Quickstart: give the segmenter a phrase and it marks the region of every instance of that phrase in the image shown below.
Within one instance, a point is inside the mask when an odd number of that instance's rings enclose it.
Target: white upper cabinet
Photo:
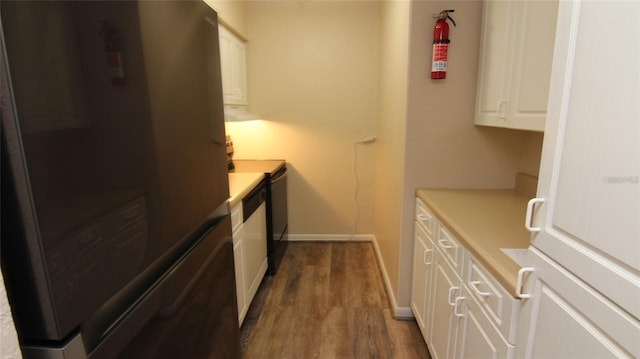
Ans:
[[[223,95],[223,102],[227,105],[247,105],[246,79],[246,52],[245,43],[234,35],[221,24],[219,27],[219,36],[221,64]]]
[[[475,124],[536,131],[544,131],[548,92],[554,43],[557,8],[558,1],[491,1],[484,2],[483,21],[475,115]]]

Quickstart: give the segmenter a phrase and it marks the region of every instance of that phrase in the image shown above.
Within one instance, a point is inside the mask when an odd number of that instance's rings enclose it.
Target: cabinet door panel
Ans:
[[[434,268],[433,284],[434,286],[430,328],[429,327],[430,339],[428,342],[428,346],[434,359],[441,359],[450,357],[453,349],[455,335],[454,331],[455,319],[451,304],[460,293],[461,279],[456,274],[444,258],[439,249],[436,249]]]
[[[516,345],[518,349],[517,357],[532,358],[609,358],[640,357],[640,324],[637,320],[540,252],[532,248],[530,258],[535,270],[526,283],[525,290],[532,297],[523,302],[523,315],[531,315],[531,321],[523,321],[519,329],[519,340]]]
[[[543,229],[533,236],[531,243],[638,318],[640,318],[640,188],[640,107],[637,102],[640,96],[640,52],[636,36],[640,31],[640,2],[610,2],[561,2],[560,8],[549,109],[547,132],[544,143],[538,191],[538,196],[546,200],[538,209],[534,222]],[[614,20],[618,35],[613,39],[601,30],[601,23]],[[594,43],[606,43],[606,52],[599,49]],[[618,19],[620,13],[631,15]]]
[[[509,73],[508,60],[512,56],[509,52],[510,35],[512,31],[508,30],[512,27],[514,2],[506,1],[486,1],[484,5],[483,18],[482,46],[480,52],[479,74],[476,105],[476,124],[495,126],[505,126],[506,103],[499,103],[506,99],[508,89],[506,88],[507,78]]]
[[[427,324],[429,321],[427,309],[427,304],[430,293],[429,289],[431,284],[430,277],[434,254],[433,251],[433,245],[423,228],[416,221],[414,231],[414,267],[412,288],[411,305],[415,318],[426,341],[427,335]]]
[[[513,350],[513,346],[507,343],[505,340],[492,325],[477,303],[470,295],[471,293],[464,286],[462,295],[465,299],[460,302],[458,312],[464,316],[458,319],[456,348],[454,357],[462,359],[473,358],[483,359],[488,358],[498,359],[499,358],[508,358]]]
[[[219,26],[219,40],[221,63],[223,98],[224,104],[247,105],[246,82],[246,53],[245,44],[228,30],[223,26]]]
[[[549,87],[555,35],[558,1],[526,1],[519,2],[518,17],[519,21],[516,26],[519,26],[518,36],[515,42],[516,52],[514,58],[512,94],[509,106],[509,127],[543,131],[546,117],[548,91]]]
[[[234,257],[235,277],[239,324],[241,326],[248,310],[248,306],[246,296],[246,287],[244,277],[244,256],[243,249],[244,245],[243,241],[244,239],[244,231],[242,225],[233,231],[234,253]]]

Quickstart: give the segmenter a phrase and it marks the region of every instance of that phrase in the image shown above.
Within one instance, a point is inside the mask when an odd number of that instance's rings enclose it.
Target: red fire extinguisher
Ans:
[[[450,10],[442,10],[437,17],[437,21],[434,30],[433,45],[432,66],[431,79],[446,79],[448,46],[450,42],[449,37],[449,26],[446,20],[450,20],[455,27],[456,25],[455,21],[448,14],[455,11],[452,9]]]
[[[104,47],[106,55],[108,69],[112,84],[117,85],[125,85],[125,79],[118,35],[114,28],[107,22],[102,22],[102,28],[100,32],[104,40]]]

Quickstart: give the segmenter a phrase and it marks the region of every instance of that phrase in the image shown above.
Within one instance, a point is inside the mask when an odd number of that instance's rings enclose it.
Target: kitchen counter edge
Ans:
[[[254,172],[249,172],[245,173],[229,173],[229,188],[230,196],[228,200],[230,208],[233,209],[237,204],[241,202],[246,195],[262,181],[265,177],[264,173]]]

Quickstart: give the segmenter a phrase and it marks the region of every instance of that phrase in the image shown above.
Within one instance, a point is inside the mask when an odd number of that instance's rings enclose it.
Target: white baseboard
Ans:
[[[395,319],[400,320],[413,320],[415,317],[411,308],[409,307],[396,307],[395,312],[394,310],[395,315]]]
[[[390,282],[386,268],[377,242],[374,235],[373,245],[375,253],[386,290],[389,300],[394,318],[399,320],[406,319],[413,319],[414,317],[412,310],[408,307],[398,307],[394,292]]]
[[[369,242],[374,240],[374,234],[358,234],[354,235],[348,234],[288,234],[288,241],[307,241],[311,242],[315,241],[324,242]]]

